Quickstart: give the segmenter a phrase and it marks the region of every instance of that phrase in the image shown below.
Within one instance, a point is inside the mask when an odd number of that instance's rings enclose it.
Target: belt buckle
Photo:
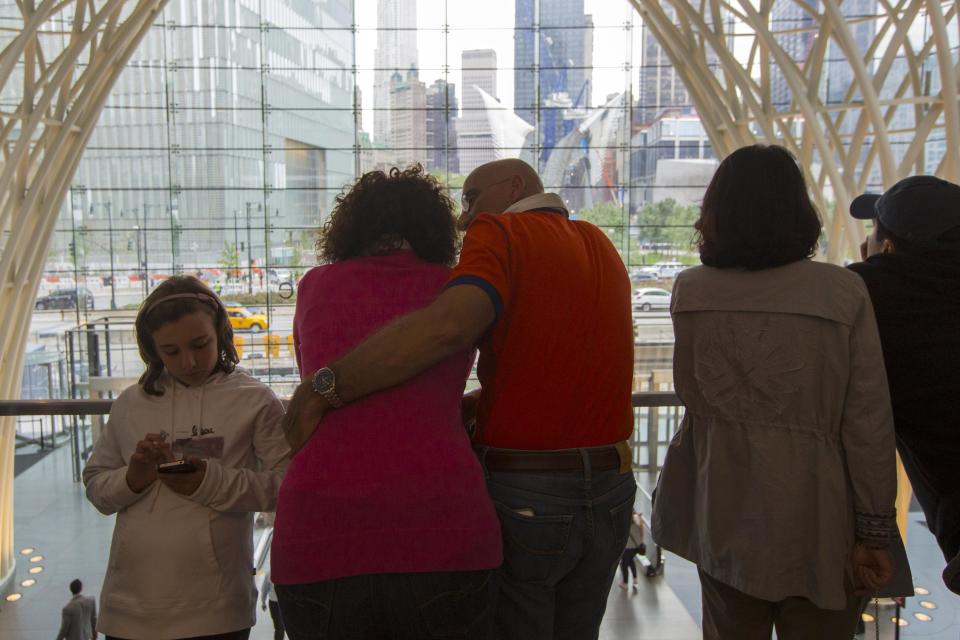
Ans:
[[[619,473],[623,474],[631,472],[633,462],[631,449],[627,441],[618,441],[615,446],[619,456]]]

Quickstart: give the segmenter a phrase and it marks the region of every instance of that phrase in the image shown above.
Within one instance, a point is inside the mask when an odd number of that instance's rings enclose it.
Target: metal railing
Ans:
[[[634,470],[653,472],[659,471],[661,454],[678,426],[681,416],[681,404],[674,391],[660,392],[641,392],[632,394],[632,404],[635,410],[635,426],[630,442],[634,452]],[[109,414],[113,400],[109,399],[63,399],[59,400],[0,400],[0,416],[54,416],[67,417],[104,416]],[[80,445],[77,453],[82,457],[85,447]],[[79,480],[79,471],[76,476]]]
[[[638,483],[637,508],[644,512],[645,537],[648,553],[640,559],[646,575],[651,578],[663,572],[663,552],[651,537],[649,516],[652,512],[652,489],[656,481],[655,474],[659,472],[666,449],[682,418],[682,405],[674,391],[649,391],[633,393],[634,427],[630,440],[634,471],[642,481]],[[78,482],[87,450],[86,430],[91,426],[82,423],[82,418],[90,417],[97,419],[109,414],[113,399],[73,399],[69,400],[0,400],[0,416],[60,416],[63,425],[71,427],[69,435],[72,449],[74,478]],[[258,540],[258,549],[263,552],[269,533]],[[91,435],[89,446],[93,444]]]

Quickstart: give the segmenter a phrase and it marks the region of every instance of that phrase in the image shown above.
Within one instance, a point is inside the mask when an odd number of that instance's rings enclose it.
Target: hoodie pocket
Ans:
[[[162,496],[155,510],[138,509],[119,514],[110,556],[109,572],[105,581],[103,597],[126,607],[134,607],[145,612],[202,609],[220,597],[222,574],[212,542],[210,524],[211,510],[173,496]]]

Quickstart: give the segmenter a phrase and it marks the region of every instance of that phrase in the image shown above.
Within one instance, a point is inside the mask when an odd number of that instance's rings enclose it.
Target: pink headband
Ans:
[[[210,305],[219,310],[220,305],[218,301],[209,295],[201,293],[178,293],[165,296],[151,303],[144,313],[145,317],[147,315],[160,304],[177,299],[195,299]]]

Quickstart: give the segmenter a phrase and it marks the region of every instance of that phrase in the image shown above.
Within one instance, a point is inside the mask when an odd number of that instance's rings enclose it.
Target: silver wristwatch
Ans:
[[[345,405],[336,391],[336,377],[334,372],[327,366],[316,371],[312,379],[312,387],[314,392],[324,397],[333,408],[339,408]]]

